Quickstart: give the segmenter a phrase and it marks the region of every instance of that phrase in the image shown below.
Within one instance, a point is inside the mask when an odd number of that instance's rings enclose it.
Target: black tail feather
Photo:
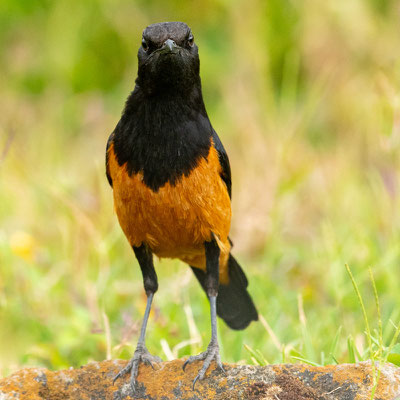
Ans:
[[[244,329],[251,323],[249,322],[258,320],[258,314],[254,304],[247,290],[248,282],[246,277],[242,269],[231,254],[228,261],[229,275],[229,281],[228,285],[220,284],[217,299],[217,313],[219,317],[223,319],[231,329],[240,330]],[[206,273],[198,268],[191,267],[194,273],[204,290],[206,290],[205,283]]]

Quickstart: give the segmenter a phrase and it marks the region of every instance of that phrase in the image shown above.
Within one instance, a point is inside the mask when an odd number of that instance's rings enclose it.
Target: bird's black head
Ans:
[[[138,74],[137,83],[144,92],[151,94],[158,93],[162,91],[175,91],[184,93],[189,91],[195,86],[200,85],[198,49],[194,41],[194,38],[190,28],[184,23],[180,22],[165,22],[150,25],[143,31],[142,44],[138,52]]]

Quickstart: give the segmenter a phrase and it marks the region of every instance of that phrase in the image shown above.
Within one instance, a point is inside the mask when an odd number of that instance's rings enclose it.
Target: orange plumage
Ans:
[[[119,166],[114,152],[113,143],[108,149],[109,165],[109,171],[113,183],[114,203],[119,222],[130,244],[137,247],[145,242],[158,257],[177,258],[192,266],[206,270],[206,263],[204,245],[204,241],[210,241],[213,233],[221,250],[220,261],[220,282],[224,284],[228,283],[228,276],[227,263],[231,246],[228,239],[231,219],[231,207],[230,200],[226,186],[220,177],[221,169],[217,151],[211,144],[207,159],[202,158],[188,176],[183,175],[176,184],[172,185],[168,182],[155,192],[143,183],[141,172],[129,176],[125,165]]]

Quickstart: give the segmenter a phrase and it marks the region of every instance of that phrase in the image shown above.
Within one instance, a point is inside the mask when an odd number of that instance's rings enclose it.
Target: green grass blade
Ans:
[[[358,286],[348,265],[349,264],[345,264],[345,267],[353,285],[353,287],[356,293],[363,315],[365,325],[367,333],[367,337],[368,343],[369,353],[372,363],[373,376],[373,380],[374,386],[376,383],[376,376],[375,359],[372,344],[371,333],[368,319],[364,303],[360,292]]]
[[[335,356],[337,349],[340,336],[342,330],[342,326],[339,326],[334,339],[331,345],[329,355],[333,362],[339,363],[336,360]]]
[[[380,306],[378,294],[374,277],[372,271],[371,267],[369,267],[369,272],[370,278],[373,288],[375,300],[378,316],[379,344],[379,357],[381,357],[383,352],[384,347],[383,342],[383,333],[382,322]]]
[[[322,365],[307,359],[301,357],[295,356],[291,356],[291,358],[305,363],[313,366],[318,366],[318,367],[322,366]]]
[[[355,344],[353,339],[351,335],[350,335],[347,340],[347,345],[349,357],[349,362],[352,363],[356,363],[356,355],[357,349],[355,348]]]
[[[245,349],[250,353],[252,361],[256,364],[262,366],[268,365],[269,363],[261,353],[258,349],[257,351],[254,350],[249,346],[245,344],[244,345]]]

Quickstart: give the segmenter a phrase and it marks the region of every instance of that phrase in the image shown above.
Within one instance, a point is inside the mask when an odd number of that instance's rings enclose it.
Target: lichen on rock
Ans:
[[[192,381],[196,375],[198,366],[194,364],[187,367],[185,373],[182,369],[183,359],[157,364],[154,370],[149,366],[141,365],[136,394],[132,394],[128,376],[119,380],[113,385],[113,376],[125,365],[127,361],[116,360],[92,363],[79,368],[52,372],[43,368],[30,368],[21,370],[6,378],[0,380],[0,400],[34,400],[38,399],[55,400],[90,400],[94,399],[105,400],[121,400],[140,399],[153,400],[184,399],[191,400],[204,399],[211,400],[215,399],[296,400],[369,400],[371,395],[373,371],[370,362],[319,367],[297,364],[270,365],[265,367],[242,365],[225,365],[226,374],[211,368],[204,380],[197,383],[195,391],[192,390]],[[381,367],[379,383],[375,392],[375,400],[400,400],[400,369],[391,364],[386,364]]]

